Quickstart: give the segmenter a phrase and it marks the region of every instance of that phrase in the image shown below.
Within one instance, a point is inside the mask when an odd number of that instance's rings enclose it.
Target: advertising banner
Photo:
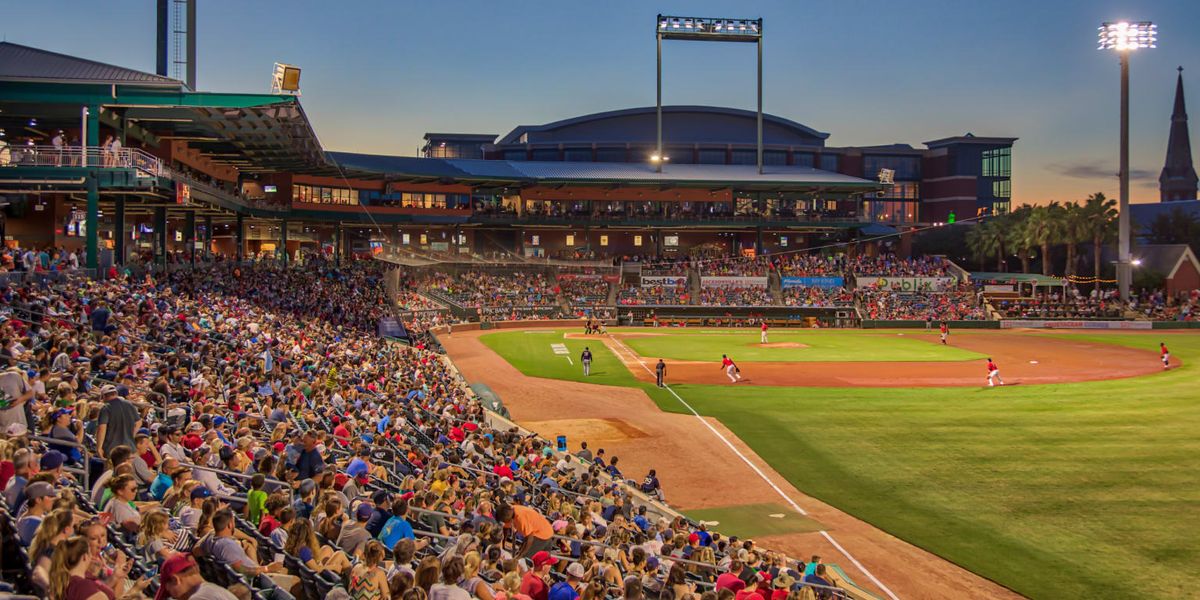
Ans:
[[[985,284],[983,287],[983,293],[1017,293],[1016,284]]]
[[[1151,330],[1153,323],[1149,321],[1099,321],[1077,320],[1002,320],[1000,324],[1002,329],[1025,328],[1070,329],[1097,329],[1120,330]]]
[[[767,277],[723,276],[706,276],[701,278],[701,285],[704,287],[767,287]]]
[[[862,276],[857,279],[860,288],[873,287],[882,290],[889,290],[901,292],[934,292],[942,290],[953,285],[956,280],[951,277],[882,277]]]
[[[798,277],[790,276],[781,278],[781,284],[783,288],[800,287],[813,287],[826,289],[838,288],[844,286],[844,279],[841,277]]]
[[[685,285],[687,281],[687,276],[641,276],[641,287],[668,286],[672,286]]]

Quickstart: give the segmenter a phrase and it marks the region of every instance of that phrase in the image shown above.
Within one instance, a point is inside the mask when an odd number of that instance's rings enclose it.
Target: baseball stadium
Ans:
[[[1200,267],[1194,243],[1170,243],[1103,193],[1064,204],[1018,205],[1011,196],[1016,132],[938,134],[920,145],[831,146],[833,135],[761,109],[764,20],[651,15],[660,59],[657,106],[623,107],[492,133],[426,133],[416,156],[326,150],[300,100],[300,66],[275,64],[271,92],[200,91],[196,83],[197,1],[157,0],[155,72],[12,42],[0,42],[0,499],[0,598],[539,600],[869,600],[991,598],[1186,598],[1200,590],[1200,392]],[[758,109],[662,104],[661,52],[675,40],[758,46]],[[1197,197],[1180,72],[1162,186],[1183,209]]]

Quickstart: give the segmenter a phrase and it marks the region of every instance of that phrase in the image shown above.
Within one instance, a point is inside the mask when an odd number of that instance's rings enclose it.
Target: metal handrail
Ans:
[[[82,481],[85,489],[91,489],[89,471],[91,455],[87,446],[77,441],[71,441],[42,436],[30,436],[30,440],[36,440],[48,445],[54,445],[72,447],[81,450],[83,468],[79,469],[64,466],[63,469],[69,472],[82,476]]]
[[[107,168],[131,168],[152,176],[166,176],[167,170],[161,159],[136,148],[121,148],[115,151],[103,146],[78,146],[24,145],[26,146],[8,146],[9,154],[8,162],[0,162],[0,166],[90,167]]]
[[[193,463],[181,463],[180,466],[197,469],[238,478],[245,480],[250,480],[257,474],[251,475],[243,473],[201,465]],[[265,476],[265,482],[279,485],[281,489],[288,489],[289,503],[293,498],[293,491],[291,485],[284,481]],[[234,497],[240,500],[245,498],[238,497]]]

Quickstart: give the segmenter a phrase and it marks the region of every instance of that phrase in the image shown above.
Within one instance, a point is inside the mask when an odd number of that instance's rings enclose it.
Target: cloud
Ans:
[[[1111,165],[1104,161],[1092,161],[1088,162],[1060,163],[1052,163],[1047,166],[1047,170],[1063,176],[1084,179],[1105,179],[1109,178],[1116,179],[1118,170],[1115,165]],[[1157,173],[1150,170],[1134,168],[1130,170],[1130,181],[1152,181],[1157,179]]]

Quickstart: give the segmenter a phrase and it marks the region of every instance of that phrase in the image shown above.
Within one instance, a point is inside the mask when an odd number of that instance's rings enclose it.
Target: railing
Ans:
[[[31,436],[30,439],[41,442],[49,447],[60,446],[75,448],[79,450],[81,456],[82,468],[64,466],[62,470],[81,476],[84,489],[91,489],[89,473],[91,453],[86,445],[74,440],[66,440],[41,436]]]
[[[105,168],[131,168],[150,176],[167,177],[169,170],[160,159],[137,148],[120,148],[115,150],[99,146],[77,146],[27,145],[27,146],[8,146],[5,153],[0,153],[0,167],[14,166],[82,167]]]

